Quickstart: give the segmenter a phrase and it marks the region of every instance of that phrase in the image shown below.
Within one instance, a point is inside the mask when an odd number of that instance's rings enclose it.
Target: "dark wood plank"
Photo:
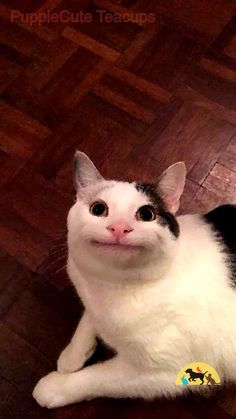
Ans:
[[[21,337],[16,333],[11,330],[7,325],[0,321],[1,343],[1,349],[0,376],[13,383],[19,390],[30,393],[35,382],[39,377],[44,375],[50,371],[53,367],[53,364],[36,349],[29,344]]]
[[[4,322],[14,331],[19,334],[32,345],[39,349],[44,355],[48,359],[54,364],[54,369],[56,366],[56,361],[60,353],[60,352],[67,343],[73,331],[73,327],[71,327],[69,322],[55,311],[48,305],[42,302],[27,290],[23,292],[18,300],[9,310],[4,317]]]
[[[0,414],[1,418],[8,419],[19,419],[23,418],[32,419],[32,418],[36,419],[49,418],[51,413],[45,411],[42,417],[42,411],[39,406],[36,406],[35,402],[32,400],[31,395],[20,390],[8,381],[0,377],[0,392],[1,396],[0,403]]]
[[[1,277],[0,286],[0,318],[6,313],[9,308],[14,302],[23,289],[28,286],[31,274],[10,255],[3,251],[0,257],[0,279]]]
[[[230,200],[235,203],[236,199],[236,172],[230,170],[219,164],[216,164],[208,176],[205,180],[203,186],[207,188],[207,189],[221,197],[222,197],[226,200]]]
[[[231,142],[230,142],[228,146],[222,154],[219,160],[219,164],[220,162],[223,166],[227,167],[232,170],[236,171],[236,138],[233,138]]]
[[[235,10],[233,1],[229,0],[214,0],[214,7],[212,7],[212,3],[207,3],[203,0],[189,0],[187,6],[184,0],[174,0],[170,2],[166,2],[165,0],[158,0],[154,2],[146,3],[145,0],[139,0],[136,7],[140,10],[146,10],[159,13],[170,18],[175,22],[180,23],[181,27],[188,31],[188,32],[194,29],[197,31],[196,35],[199,39],[203,33],[209,40],[213,39],[218,35],[234,14]]]

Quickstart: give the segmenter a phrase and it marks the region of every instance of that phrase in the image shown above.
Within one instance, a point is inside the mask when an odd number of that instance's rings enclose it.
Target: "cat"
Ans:
[[[78,198],[68,213],[68,274],[85,306],[85,311],[71,341],[59,357],[57,370],[42,378],[34,389],[33,396],[41,406],[53,408],[97,397],[142,397],[147,399],[160,396],[173,397],[184,394],[190,386],[192,391],[200,391],[200,386],[175,385],[176,376],[183,367],[192,362],[205,362],[215,368],[222,382],[236,381],[236,303],[235,274],[236,234],[236,205],[222,206],[205,215],[186,215],[176,216],[185,182],[186,170],[184,162],[179,162],[169,167],[153,184],[142,182],[124,182],[104,179],[92,162],[83,152],[76,152],[74,166],[74,180]],[[117,353],[112,359],[82,368],[96,347],[96,337],[100,337],[109,346]]]
[[[221,383],[216,383],[216,382],[212,376],[212,375],[210,372],[207,377],[206,375],[207,385],[218,385]]]

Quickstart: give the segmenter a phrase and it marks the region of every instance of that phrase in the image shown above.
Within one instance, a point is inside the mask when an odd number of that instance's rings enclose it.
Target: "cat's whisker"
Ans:
[[[39,244],[38,243],[38,247],[44,247],[52,243],[52,244],[56,242],[58,242],[62,240],[65,241],[66,239],[66,234],[65,236],[61,236],[56,238],[45,241]]]
[[[57,246],[50,249],[49,250],[49,256],[56,253],[61,252],[64,250],[67,250],[67,246],[68,248],[67,244],[64,244]]]
[[[55,275],[63,270],[67,268],[67,265],[64,265],[64,266],[60,268],[56,271],[51,274],[51,275]]]
[[[52,261],[51,263],[47,264],[47,259],[45,262],[44,261],[40,267],[39,272],[42,273],[47,273],[52,266],[59,262],[61,261],[59,260],[65,260],[67,258],[66,255],[62,255],[64,256],[57,258],[57,259]]]

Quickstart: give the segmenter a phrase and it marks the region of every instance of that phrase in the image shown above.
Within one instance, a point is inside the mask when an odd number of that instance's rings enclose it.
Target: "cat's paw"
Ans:
[[[58,359],[57,364],[57,371],[61,373],[70,373],[75,372],[79,370],[83,367],[85,363],[91,356],[94,352],[96,348],[96,341],[94,341],[93,344],[89,350],[83,352],[81,348],[80,347],[80,351],[76,350],[75,347],[70,344],[64,349]]]
[[[86,358],[84,357],[80,357],[78,351],[76,353],[71,344],[69,344],[62,352],[58,359],[57,364],[57,370],[61,373],[71,373],[77,371],[82,368],[86,360]]]
[[[69,403],[67,399],[66,385],[68,377],[55,371],[42,378],[37,384],[33,392],[33,396],[40,406],[50,408],[54,408],[63,406]]]

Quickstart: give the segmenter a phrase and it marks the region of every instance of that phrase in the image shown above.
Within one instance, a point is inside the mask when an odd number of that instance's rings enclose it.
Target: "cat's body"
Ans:
[[[236,325],[233,321],[236,310],[236,292],[230,284],[230,270],[225,263],[226,254],[220,250],[222,246],[215,238],[214,234],[201,217],[192,215],[178,217],[180,228],[179,248],[174,263],[159,280],[155,280],[155,269],[158,273],[158,267],[153,266],[149,277],[149,271],[144,272],[143,277],[121,279],[121,283],[111,277],[113,273],[105,266],[99,277],[94,266],[94,278],[88,281],[85,273],[80,272],[69,258],[69,274],[85,306],[93,319],[94,324],[99,336],[107,343],[132,362],[144,367],[160,370],[172,367],[176,376],[182,365],[201,360],[215,366],[221,377],[232,375],[236,378],[236,366],[234,358],[236,354]],[[232,362],[228,366],[227,348]],[[102,280],[107,276],[110,280],[109,285]],[[225,341],[229,344],[222,351],[222,345]]]
[[[40,404],[53,407],[89,398],[102,396],[121,397],[137,397],[173,396],[183,393],[190,386],[176,386],[175,380],[178,373],[186,365],[193,362],[205,362],[215,368],[223,382],[236,380],[236,324],[235,320],[236,302],[236,291],[233,286],[236,225],[236,206],[225,206],[203,217],[198,215],[172,216],[178,206],[178,201],[183,189],[183,168],[179,166],[172,177],[164,174],[159,182],[160,190],[164,191],[161,197],[145,185],[142,189],[136,184],[103,181],[98,175],[92,186],[82,185],[81,203],[76,203],[70,211],[68,219],[68,242],[69,248],[68,273],[85,306],[85,314],[70,344],[58,360],[58,370],[69,374],[53,373],[41,380],[35,390],[34,395]],[[94,347],[94,336],[99,336],[118,353],[112,360],[71,373],[82,367]],[[94,217],[85,213],[85,207],[91,204],[91,197],[98,199],[99,204],[106,202],[108,206],[107,213]],[[147,220],[149,208],[151,204],[158,209],[156,219]],[[224,214],[232,226],[223,232],[222,221]],[[115,218],[115,223],[107,225],[108,216]],[[192,391],[198,391],[200,386],[192,386]],[[116,243],[110,240],[113,235],[117,239]],[[141,219],[137,209],[142,207]],[[136,221],[130,216],[136,213]],[[101,207],[95,210],[101,212]]]

